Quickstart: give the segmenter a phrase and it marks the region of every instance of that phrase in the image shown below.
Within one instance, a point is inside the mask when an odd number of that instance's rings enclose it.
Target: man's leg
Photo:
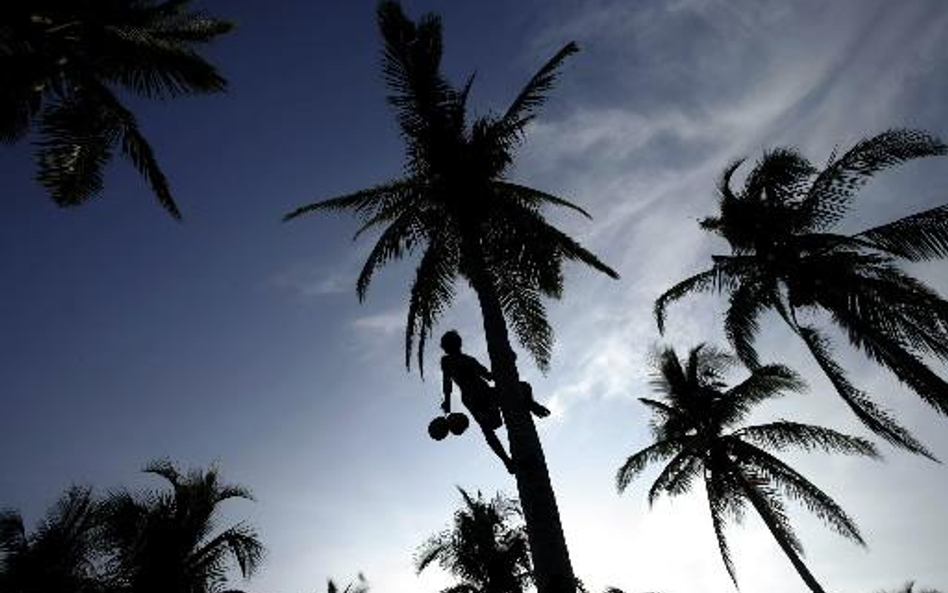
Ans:
[[[505,450],[494,430],[487,427],[482,424],[480,426],[488,444],[493,451],[501,460],[510,474],[514,474],[515,472],[512,460]]]

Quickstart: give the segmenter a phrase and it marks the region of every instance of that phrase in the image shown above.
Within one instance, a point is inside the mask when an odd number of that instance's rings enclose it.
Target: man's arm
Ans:
[[[441,363],[443,382],[442,389],[444,396],[444,400],[440,408],[446,413],[450,412],[451,395],[453,386],[453,382],[449,374],[445,368],[445,362],[443,357]]]

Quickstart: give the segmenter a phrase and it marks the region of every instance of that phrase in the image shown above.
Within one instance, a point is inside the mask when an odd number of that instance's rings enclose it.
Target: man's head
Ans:
[[[459,353],[461,350],[462,340],[459,334],[454,330],[450,330],[441,337],[440,344],[444,352],[451,354]]]

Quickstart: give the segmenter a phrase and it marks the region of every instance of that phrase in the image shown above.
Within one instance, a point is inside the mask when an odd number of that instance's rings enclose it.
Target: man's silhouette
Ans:
[[[451,394],[455,382],[461,390],[461,400],[481,429],[489,446],[504,464],[510,474],[514,473],[513,463],[494,431],[503,424],[497,392],[487,381],[493,381],[492,373],[473,357],[461,352],[462,340],[457,331],[451,330],[442,335],[440,344],[445,353],[441,360],[444,399],[442,410],[446,413],[450,412]],[[531,411],[540,418],[551,414],[548,409],[532,400],[532,391],[527,383],[521,382],[522,394],[528,398]]]

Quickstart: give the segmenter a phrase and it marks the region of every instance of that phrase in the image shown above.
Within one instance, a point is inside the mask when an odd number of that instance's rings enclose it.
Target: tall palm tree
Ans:
[[[105,576],[98,568],[105,552],[104,541],[98,526],[98,506],[88,488],[73,487],[66,491],[32,533],[27,533],[21,516],[15,511],[0,512],[0,591],[7,593],[97,593],[105,590]]]
[[[455,512],[452,527],[431,537],[420,547],[416,556],[416,567],[419,573],[436,562],[444,569],[459,579],[459,583],[444,589],[441,593],[523,593],[533,582],[528,541],[524,527],[518,523],[521,513],[516,502],[500,494],[488,501],[478,492],[475,498],[459,487],[465,505]]]
[[[232,29],[233,24],[190,9],[190,0],[7,0],[0,4],[0,72],[5,73],[0,95],[0,141],[11,143],[23,138],[34,124],[38,131],[37,178],[60,207],[78,205],[95,196],[103,187],[103,169],[116,149],[136,167],[165,209],[176,218],[181,217],[165,177],[132,112],[118,99],[117,89],[148,98],[171,98],[187,94],[219,92],[227,87],[224,78],[195,49]]]
[[[796,471],[770,452],[793,448],[878,457],[875,449],[869,441],[817,426],[786,421],[737,427],[755,405],[786,392],[801,391],[805,386],[794,372],[781,365],[758,365],[744,381],[730,388],[723,381],[725,373],[736,360],[731,356],[700,345],[691,351],[684,365],[670,347],[656,356],[653,386],[661,399],[639,398],[653,413],[652,430],[655,442],[628,458],[617,472],[617,487],[621,493],[649,464],[668,461],[649,490],[648,498],[650,505],[662,494],[673,496],[685,493],[697,477],[703,477],[713,525],[724,564],[736,586],[736,574],[723,529],[728,519],[741,520],[748,502],[754,508],[809,589],[815,593],[825,593],[802,560],[803,547],[792,530],[782,496],[796,500],[842,536],[864,545],[857,526],[835,501]]]
[[[116,591],[139,593],[220,593],[225,590],[227,572],[235,563],[244,578],[249,578],[258,567],[263,555],[263,547],[253,529],[241,522],[215,533],[220,503],[230,499],[252,499],[246,488],[222,483],[216,470],[192,471],[183,476],[169,461],[158,461],[149,465],[144,471],[163,477],[171,487],[171,491],[155,491],[137,495],[126,492],[114,493],[104,504],[104,523],[112,551],[111,568]]]
[[[833,357],[830,341],[813,324],[812,313],[823,311],[872,360],[884,366],[937,411],[948,415],[948,385],[922,361],[928,354],[948,361],[948,304],[936,292],[898,267],[896,259],[918,262],[948,256],[948,206],[941,206],[851,235],[836,234],[830,229],[844,218],[858,190],[877,172],[912,159],[948,153],[948,147],[936,138],[920,131],[891,130],[859,142],[820,171],[793,149],[780,149],[769,152],[752,168],[739,192],[731,188],[731,179],[742,161],[736,161],[724,171],[719,184],[719,215],[702,221],[701,227],[728,240],[731,255],[714,255],[712,268],[682,281],[660,296],[654,307],[659,329],[663,329],[666,305],[690,293],[701,291],[728,292],[729,304],[724,321],[727,335],[739,358],[752,369],[759,361],[753,344],[762,312],[775,310],[805,344],[842,399],[868,428],[894,445],[932,458],[932,454],[888,413],[852,384]]]
[[[581,208],[561,198],[511,182],[506,177],[526,127],[543,104],[563,61],[578,50],[572,42],[561,49],[532,77],[503,115],[480,117],[468,124],[466,103],[472,79],[459,89],[451,86],[439,72],[442,49],[441,23],[437,15],[424,15],[417,24],[406,18],[397,2],[381,2],[377,15],[384,42],[383,70],[406,149],[406,176],[366,190],[300,207],[285,217],[290,219],[311,212],[354,210],[364,221],[356,236],[368,230],[383,229],[357,280],[357,294],[363,298],[376,269],[392,260],[421,251],[409,301],[405,347],[406,365],[416,347],[419,367],[423,369],[424,345],[440,315],[453,300],[456,280],[464,279],[476,293],[482,314],[492,372],[501,394],[500,404],[507,427],[521,502],[523,506],[540,593],[574,591],[574,579],[543,452],[530,412],[519,394],[519,376],[508,334],[508,323],[542,370],[548,366],[552,337],[542,297],[560,297],[563,286],[562,263],[574,259],[616,278],[616,273],[578,243],[547,223],[540,212],[545,205],[564,206],[588,216]]]

